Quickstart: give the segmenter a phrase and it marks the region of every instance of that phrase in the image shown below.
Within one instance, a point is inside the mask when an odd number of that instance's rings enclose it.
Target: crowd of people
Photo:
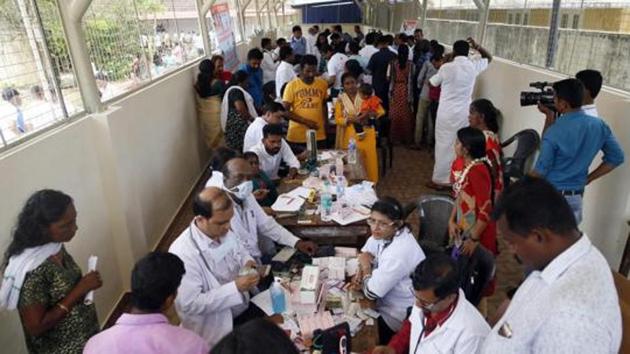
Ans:
[[[278,326],[261,319],[264,315],[249,298],[268,285],[258,266],[269,263],[278,245],[292,247],[310,256],[318,250],[316,243],[298,238],[275,220],[268,208],[278,196],[276,188],[280,179],[293,179],[306,156],[307,132],[314,131],[318,147],[344,149],[353,141],[364,160],[369,181],[378,182],[377,139],[384,134],[407,147],[433,150],[436,158],[430,188],[451,191],[455,206],[448,220],[449,253],[421,247],[405,220],[408,215],[398,200],[384,196],[372,205],[367,223],[372,233],[358,254],[358,269],[349,286],[374,302],[378,316],[379,344],[371,353],[545,353],[566,352],[617,353],[621,342],[621,315],[610,269],[602,254],[579,229],[584,188],[624,162],[624,154],[608,125],[598,117],[594,102],[604,81],[598,71],[586,70],[553,84],[554,106],[538,105],[546,120],[539,156],[531,175],[514,182],[504,180],[499,132],[500,112],[488,98],[471,99],[476,77],[487,68],[493,56],[471,38],[455,41],[449,54],[438,42],[426,40],[419,28],[412,36],[362,32],[357,25],[353,37],[338,26],[323,31],[312,25],[304,36],[300,26],[294,26],[290,39],[262,39],[260,48],[250,49],[246,62],[234,73],[225,72],[221,55],[201,61],[195,86],[203,139],[213,151],[210,179],[192,200],[193,220],[166,252],[152,252],[136,263],[131,276],[131,311],[120,317],[114,326],[100,333],[94,305],[83,301],[86,294],[104,284],[97,270],[83,275],[64,245],[75,236],[77,213],[71,197],[57,190],[40,190],[30,197],[19,215],[5,258],[0,306],[19,311],[29,352],[38,353],[236,353],[298,353],[292,342]],[[496,290],[492,275],[471,293],[470,277],[462,276],[462,259],[491,260],[498,254],[497,234],[501,235],[525,270],[525,277],[503,313],[490,322],[479,304]],[[169,326],[165,312],[174,305],[182,327]],[[604,152],[601,164],[589,173],[591,163],[599,151]]]

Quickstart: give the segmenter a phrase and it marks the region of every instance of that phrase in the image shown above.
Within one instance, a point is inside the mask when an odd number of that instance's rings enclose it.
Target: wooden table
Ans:
[[[287,216],[289,217],[276,218],[277,222],[301,239],[308,239],[319,244],[354,247],[361,248],[371,233],[366,221],[362,221],[343,226],[332,221],[328,222],[322,221],[319,215],[314,214],[307,217],[311,222],[307,224],[301,223],[298,224],[297,215]],[[348,181],[349,185],[356,184],[366,179],[366,173],[362,157],[357,153],[357,164],[344,164],[344,175]],[[283,180],[278,187],[278,193],[285,193],[301,185],[308,176],[299,174],[295,180]],[[305,206],[307,210],[316,210],[319,202],[317,199],[314,203],[305,202]]]

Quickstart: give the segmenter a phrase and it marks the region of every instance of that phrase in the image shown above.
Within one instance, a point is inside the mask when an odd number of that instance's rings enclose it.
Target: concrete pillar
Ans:
[[[420,0],[422,4],[422,13],[420,19],[420,29],[421,27],[424,31],[424,28],[426,25],[427,12],[428,4],[429,0]]]
[[[85,109],[88,113],[95,113],[103,111],[104,107],[100,100],[100,95],[92,69],[87,42],[81,26],[81,21],[92,1],[93,0],[74,0],[72,1],[57,1],[63,28],[76,77]]]
[[[209,57],[212,51],[212,47],[210,42],[208,25],[207,18],[207,14],[212,6],[217,0],[197,0],[196,4],[198,15],[198,20],[203,42],[205,55]]]
[[[549,68],[553,68],[555,65],[555,57],[557,49],[558,44],[559,30],[560,16],[559,11],[560,13],[561,0],[554,0],[551,15],[549,33],[547,50],[546,67]]]

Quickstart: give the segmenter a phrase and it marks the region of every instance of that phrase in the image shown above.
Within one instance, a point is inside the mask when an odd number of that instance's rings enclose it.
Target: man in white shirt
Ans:
[[[278,171],[283,160],[289,167],[287,179],[294,179],[300,164],[287,142],[283,138],[283,130],[281,124],[268,124],[263,127],[263,139],[249,150],[257,154],[259,158],[260,168],[263,171],[273,180],[279,180]]]
[[[360,50],[358,54],[364,58],[366,63],[367,61],[369,64],[369,61],[373,54],[374,54],[379,51],[378,50],[375,46],[376,39],[377,33],[375,32],[369,32],[365,37],[365,46]]]
[[[314,27],[310,27],[307,32],[306,36],[305,37],[307,41],[307,54],[313,54],[313,55],[317,52],[316,45],[317,35],[318,35],[317,31]]]
[[[273,57],[273,51],[272,40],[269,38],[262,38],[261,42],[261,46],[263,50],[263,59],[260,66],[263,71],[263,84],[275,80],[276,72],[278,65]]]
[[[259,282],[259,276],[255,269],[256,263],[233,234],[229,233],[234,212],[232,202],[226,192],[218,188],[211,187],[205,189],[195,196],[193,204],[194,219],[188,228],[174,241],[169,250],[183,261],[186,270],[179,287],[175,301],[176,309],[183,327],[192,330],[206,340],[210,348],[232,330],[234,318],[246,311],[249,303],[249,290],[254,288]],[[240,269],[252,269],[251,274],[239,276]]]
[[[338,93],[342,88],[341,77],[344,72],[344,67],[346,62],[349,58],[343,53],[342,53],[338,47],[330,46],[324,46],[325,53],[323,53],[328,61],[327,66],[328,80],[334,90]],[[334,98],[337,95],[331,94]]]
[[[280,63],[277,69],[275,77],[275,81],[276,97],[281,98],[282,87],[287,83],[297,77],[294,67],[295,56],[294,56],[292,47],[287,45],[280,48],[279,54],[280,58]]]
[[[252,182],[253,172],[249,163],[244,158],[233,158],[226,163],[223,169],[223,181],[222,186],[228,193],[233,202],[234,215],[231,221],[231,233],[235,234],[240,243],[258,263],[262,263],[263,251],[259,245],[263,246],[266,256],[272,255],[273,251],[269,245],[269,240],[287,246],[296,248],[305,253],[312,255],[317,249],[317,245],[310,241],[301,240],[276,222],[274,218],[266,214],[260,206],[252,193],[253,186]]]
[[[438,110],[437,111],[435,133],[435,163],[431,182],[427,183],[427,187],[435,189],[444,189],[449,187],[451,166],[455,156],[453,147],[456,140],[456,134],[458,130],[469,125],[468,118],[469,107],[476,78],[482,71],[486,69],[492,57],[486,50],[469,38],[468,41],[458,40],[453,44],[453,61],[442,65],[437,73],[429,81],[433,87],[441,86],[441,91]],[[471,46],[481,54],[481,58],[477,57],[469,59],[468,55]]]
[[[415,296],[416,300],[409,317],[403,323],[402,327],[394,336],[387,346],[376,347],[371,354],[393,354],[401,352],[416,353],[444,353],[463,354],[478,353],[481,345],[490,331],[490,327],[476,308],[465,298],[465,294],[459,287],[459,275],[456,264],[447,254],[435,254],[430,256],[417,266],[412,277]]]
[[[272,52],[274,60],[277,61],[279,60],[279,53],[280,49],[288,44],[287,40],[284,38],[278,38],[276,41],[276,46],[273,50]]]
[[[494,214],[499,232],[516,255],[531,272],[515,293],[505,313],[492,329],[482,347],[482,353],[618,353],[620,347],[622,326],[618,295],[614,285],[611,270],[606,260],[585,234],[578,230],[576,220],[571,208],[564,197],[548,182],[541,178],[528,177],[510,186],[504,191],[496,205]]]
[[[263,128],[268,124],[283,124],[283,117],[286,111],[282,104],[275,102],[271,102],[264,106],[264,115],[255,119],[248,127],[245,134],[243,146],[243,152],[249,151],[254,146],[261,142],[263,138]]]

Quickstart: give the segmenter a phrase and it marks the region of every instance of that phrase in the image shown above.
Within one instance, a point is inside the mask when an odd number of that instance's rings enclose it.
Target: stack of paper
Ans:
[[[278,197],[276,201],[271,207],[275,212],[296,212],[300,210],[305,201],[306,200],[298,196],[292,196],[288,194],[283,194]]]
[[[298,316],[298,324],[303,337],[308,338],[312,337],[313,332],[318,329],[324,330],[336,326],[332,316],[329,311],[325,311],[312,315]]]
[[[345,207],[340,210],[332,215],[332,220],[343,226],[356,222],[367,219],[370,214],[370,210],[362,206],[358,205],[353,207]]]

